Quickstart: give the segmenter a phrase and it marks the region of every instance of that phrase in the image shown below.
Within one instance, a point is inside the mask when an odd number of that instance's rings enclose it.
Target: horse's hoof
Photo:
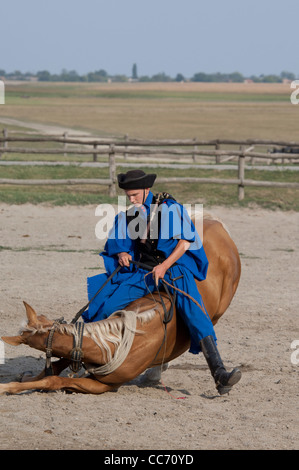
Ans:
[[[33,372],[31,371],[25,371],[17,375],[16,380],[16,381],[21,382],[26,382],[25,378],[27,375],[27,379],[28,378],[33,376]]]
[[[146,371],[143,376],[143,381],[150,382],[148,383],[156,384],[160,382],[161,378],[161,374],[168,369],[169,365],[168,363],[164,363],[164,364],[157,366],[151,368]]]

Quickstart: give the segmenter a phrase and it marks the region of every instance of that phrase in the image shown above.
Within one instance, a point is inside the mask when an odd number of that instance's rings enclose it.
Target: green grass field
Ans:
[[[293,210],[299,211],[299,190],[283,188],[259,188],[245,187],[245,198],[242,202],[238,201],[237,192],[237,186],[209,184],[168,183],[168,184],[155,184],[155,191],[167,191],[174,195],[176,199],[184,203],[202,203],[207,206],[218,205],[260,207],[272,209]],[[32,203],[48,203],[56,205],[71,204],[96,204],[110,202],[117,203],[117,197],[112,200],[108,197],[108,190],[106,186],[84,185],[68,186],[64,185],[52,186],[26,186],[0,185],[0,201],[11,204]],[[51,167],[0,167],[1,177],[17,179],[53,179],[76,178],[109,178],[108,169],[104,168],[79,168],[74,166],[66,167],[55,166]],[[250,179],[270,181],[293,182],[298,181],[298,172],[286,171],[271,172],[254,170],[247,170],[246,177]],[[216,170],[190,170],[179,170],[179,176],[228,178],[232,179],[237,177],[236,170],[225,170],[220,172]],[[173,177],[178,175],[178,170],[158,168],[154,170],[145,166],[144,170],[148,172],[155,172],[161,177]],[[128,168],[117,167],[119,172],[125,172]],[[120,189],[117,194],[123,194]]]
[[[26,123],[35,123],[88,132],[97,137],[120,136],[127,134],[133,138],[228,139],[263,139],[299,141],[298,127],[299,107],[291,104],[290,99],[291,90],[288,84],[186,83],[151,83],[99,84],[43,83],[32,83],[6,84],[5,105],[0,106],[0,129],[5,127],[11,130],[26,131]],[[203,202],[208,205],[218,204],[237,205],[257,205],[262,207],[299,210],[299,190],[279,188],[245,188],[245,201],[237,201],[237,186],[171,184],[167,189],[183,202]],[[0,190],[0,201],[9,203],[44,202],[55,204],[75,204],[98,203],[109,200],[107,188],[103,186],[60,186],[38,187],[1,185]],[[0,167],[1,178],[83,178],[87,177],[100,178],[108,176],[108,170],[103,168],[53,167]],[[156,172],[160,176],[185,176],[237,178],[236,171],[221,171],[221,175],[216,170],[166,170],[159,167]],[[282,181],[298,181],[298,172],[281,171],[277,172],[246,172],[246,178]],[[91,161],[91,157],[36,155],[32,156],[4,154],[2,160],[46,160]],[[9,118],[23,122],[23,126],[1,124],[1,118]],[[57,148],[57,143],[46,143],[47,148]],[[12,145],[30,147],[29,143]],[[128,171],[120,166],[118,171]]]

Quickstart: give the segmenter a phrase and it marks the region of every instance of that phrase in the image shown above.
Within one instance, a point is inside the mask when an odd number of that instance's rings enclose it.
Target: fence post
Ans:
[[[68,132],[66,132],[63,134],[64,140],[66,140],[68,136]],[[66,152],[67,148],[67,144],[68,143],[64,142],[64,149]],[[67,157],[67,153],[64,153],[64,157]]]
[[[5,140],[8,136],[8,131],[5,127],[3,130],[3,136]],[[6,141],[3,142],[3,147],[6,148],[8,148],[8,142]]]
[[[95,151],[93,154],[93,161],[96,162],[97,160],[97,155],[96,151],[97,147],[97,144],[93,144],[95,145],[93,146]]]
[[[125,134],[124,139],[126,141],[128,141],[128,134]],[[127,159],[128,155],[125,151],[124,155],[124,159]],[[127,145],[126,144],[125,149],[127,149]]]
[[[219,159],[221,159],[220,155],[216,155],[216,164],[218,164],[222,161]],[[215,146],[215,150],[220,150],[220,145],[218,142]]]
[[[115,197],[116,195],[116,174],[115,155],[114,146],[112,143],[109,148],[109,174],[110,178],[112,181],[111,185],[109,185],[109,196],[111,197]]]
[[[8,132],[7,129],[4,128],[3,131],[3,137],[5,140],[8,136]],[[4,140],[3,143],[3,148],[7,148],[8,146],[8,142]],[[0,152],[0,158],[2,158],[2,157],[4,153],[4,151],[2,154],[0,150]]]
[[[238,178],[240,179],[240,183],[238,186],[238,197],[239,201],[243,200],[244,198],[244,188],[245,168],[245,160],[244,147],[240,147],[240,154],[238,158]]]
[[[194,152],[192,155],[192,159],[195,164],[196,161],[196,155]],[[198,148],[198,146],[196,145],[194,145],[194,151],[196,152]],[[195,141],[196,141],[196,138],[192,139]]]

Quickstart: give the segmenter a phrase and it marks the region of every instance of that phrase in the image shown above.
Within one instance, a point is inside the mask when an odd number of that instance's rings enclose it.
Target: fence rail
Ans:
[[[196,156],[216,159],[216,163],[233,159],[238,159],[238,174],[236,179],[183,177],[167,178],[156,178],[157,183],[173,183],[177,182],[234,185],[238,186],[238,200],[244,199],[244,186],[299,188],[299,183],[260,181],[245,179],[245,159],[275,161],[288,159],[292,163],[299,163],[299,142],[279,140],[246,139],[242,140],[224,139],[205,140],[195,139],[159,139],[155,140],[143,139],[133,139],[126,136],[122,138],[113,138],[71,137],[66,132],[61,136],[9,136],[7,130],[4,129],[0,138],[0,157],[6,153],[12,154],[51,155],[92,155],[93,162],[97,161],[98,155],[108,155],[109,179],[53,179],[49,180],[27,179],[10,179],[0,178],[0,184],[23,185],[63,185],[88,184],[107,185],[109,189],[109,195],[112,197],[116,195],[116,166],[122,163],[116,163],[116,156],[149,157],[170,157],[179,161],[181,157],[190,157],[196,162]],[[59,143],[64,145],[60,148],[44,148],[10,147],[9,143]],[[255,151],[255,147],[266,147],[266,151]],[[224,149],[219,147],[232,145],[238,148]],[[275,153],[269,153],[269,145]],[[197,147],[214,147],[201,149]],[[288,152],[278,151],[282,148]],[[77,145],[71,149],[69,145]]]
[[[56,135],[47,135],[36,137],[24,137],[26,136],[11,137],[10,138],[6,132],[6,136],[0,137],[0,142],[43,142],[48,141],[74,144],[95,145],[106,145],[117,144],[123,146],[187,146],[202,145],[206,146],[225,145],[249,145],[283,146],[298,147],[299,149],[299,141],[270,140],[266,139],[215,139],[209,140],[195,139],[142,139],[125,137],[121,138],[93,138],[85,136],[83,141],[81,137],[64,137],[64,134],[60,137]]]

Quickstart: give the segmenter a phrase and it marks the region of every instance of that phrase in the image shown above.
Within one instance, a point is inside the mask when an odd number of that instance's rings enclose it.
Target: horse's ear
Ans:
[[[23,339],[21,335],[17,336],[5,337],[1,337],[2,340],[8,344],[15,346],[17,346],[23,343]]]
[[[33,325],[37,323],[37,315],[34,309],[28,304],[24,301],[23,302],[26,309],[26,312],[28,320],[28,325]]]

